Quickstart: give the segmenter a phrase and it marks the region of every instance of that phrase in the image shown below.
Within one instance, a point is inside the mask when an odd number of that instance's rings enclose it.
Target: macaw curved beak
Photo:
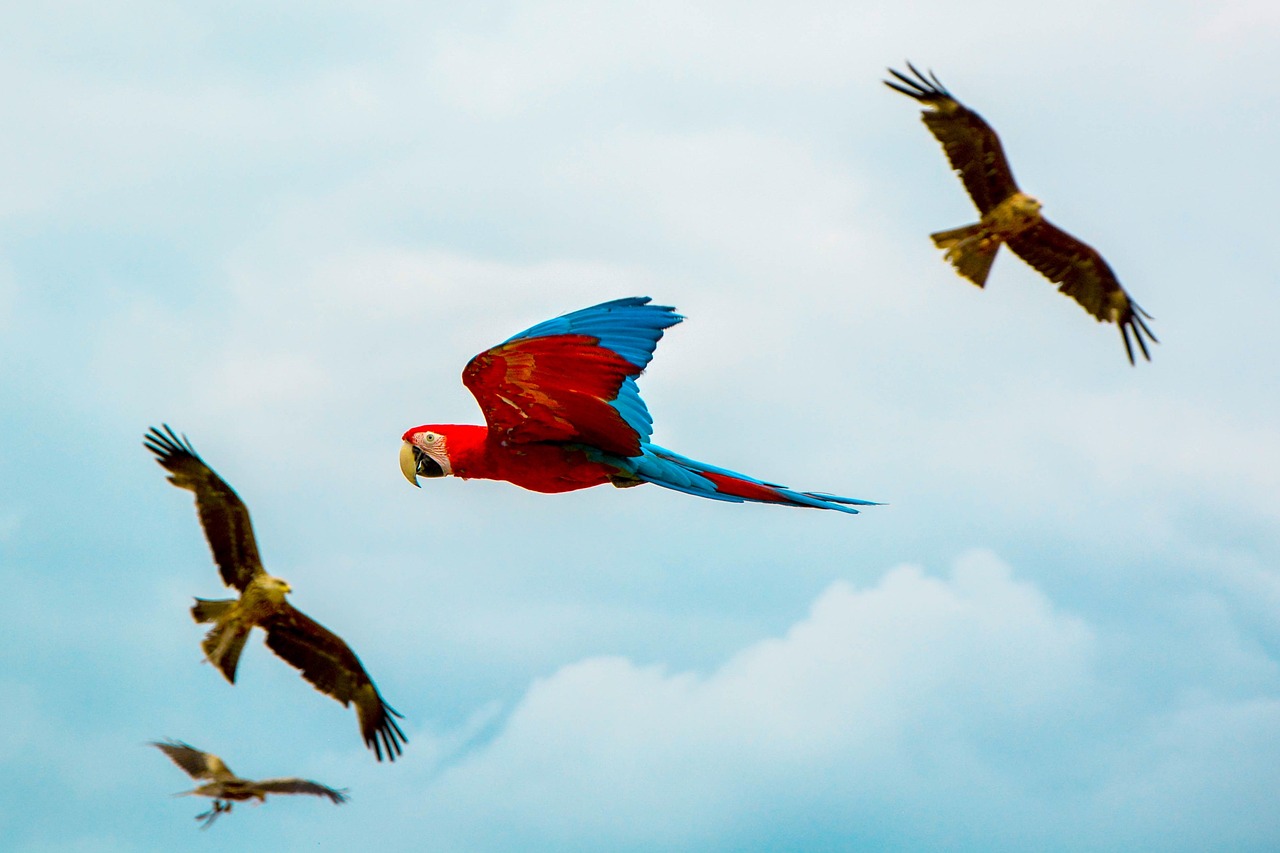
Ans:
[[[413,486],[421,488],[417,480],[417,460],[416,456],[420,451],[414,446],[407,441],[402,443],[399,456],[400,467],[403,475]]]
[[[446,476],[446,471],[441,464],[420,448],[406,441],[402,445],[400,452],[400,465],[402,473],[411,484],[420,487],[416,477],[421,476],[433,478]]]

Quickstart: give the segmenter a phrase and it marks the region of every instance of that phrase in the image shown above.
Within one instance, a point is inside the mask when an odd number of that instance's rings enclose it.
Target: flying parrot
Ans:
[[[737,503],[756,502],[836,510],[848,513],[877,502],[813,492],[802,492],[684,457],[650,442],[653,421],[635,385],[666,329],[684,320],[672,307],[651,305],[649,297],[631,297],[603,303],[543,322],[472,358],[461,377],[482,408],[487,425],[427,424],[405,431],[399,459],[403,475],[417,487],[417,477],[452,476],[501,480],[541,493],[561,493],[609,483],[621,488],[650,483],[700,497]]]

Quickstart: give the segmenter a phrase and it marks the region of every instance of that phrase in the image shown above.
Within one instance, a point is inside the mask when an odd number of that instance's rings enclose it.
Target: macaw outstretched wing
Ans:
[[[652,419],[638,392],[634,379],[645,369],[664,330],[684,319],[672,307],[651,305],[649,297],[630,297],[585,308],[539,324],[474,357],[463,372],[463,383],[478,400],[490,430],[515,443],[548,442],[580,442],[621,457],[637,456],[652,432]]]

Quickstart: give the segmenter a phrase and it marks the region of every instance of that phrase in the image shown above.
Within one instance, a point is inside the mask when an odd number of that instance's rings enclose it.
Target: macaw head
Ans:
[[[403,442],[400,452],[400,466],[406,480],[418,487],[417,477],[442,477],[452,474],[452,468],[447,450],[446,427],[439,425],[423,425],[408,430],[403,436]]]

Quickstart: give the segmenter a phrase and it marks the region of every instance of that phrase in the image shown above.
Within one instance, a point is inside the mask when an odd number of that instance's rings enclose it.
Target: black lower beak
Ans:
[[[443,468],[432,458],[419,448],[415,446],[413,450],[417,475],[430,478],[446,476]]]

